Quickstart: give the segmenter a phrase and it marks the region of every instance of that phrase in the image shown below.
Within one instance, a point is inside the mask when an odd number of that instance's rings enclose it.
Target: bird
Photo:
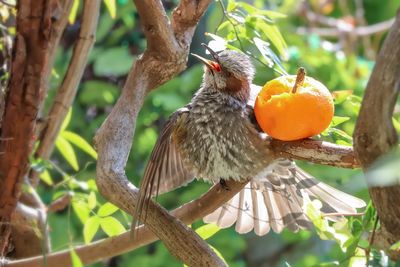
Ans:
[[[255,119],[253,109],[256,92],[252,86],[255,69],[248,55],[236,50],[226,49],[217,53],[206,44],[202,44],[211,56],[212,60],[193,54],[192,55],[205,64],[202,84],[189,103],[172,114],[161,131],[144,172],[140,186],[132,230],[139,221],[145,222],[145,213],[148,203],[155,196],[187,184],[195,178],[224,185],[226,180],[248,181],[245,187],[230,200],[203,219],[207,223],[215,223],[222,228],[227,228],[236,223],[235,230],[239,233],[247,233],[253,230],[259,236],[265,235],[272,230],[279,234],[285,227],[294,232],[303,229],[310,229],[312,225],[303,208],[304,193],[312,199],[319,199],[323,204],[322,211],[346,214],[355,213],[357,208],[365,207],[365,202],[319,181],[298,167],[293,160],[276,157],[266,141],[268,136],[262,132]]]

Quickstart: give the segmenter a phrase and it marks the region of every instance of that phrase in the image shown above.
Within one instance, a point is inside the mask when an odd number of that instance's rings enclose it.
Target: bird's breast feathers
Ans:
[[[249,130],[249,120],[245,118],[243,110],[229,108],[225,109],[219,105],[219,109],[209,105],[198,105],[191,108],[190,112],[179,120],[173,135],[173,139],[185,162],[189,166],[193,169],[197,177],[207,180],[217,181],[221,179],[228,179],[241,180],[248,179],[249,175],[253,175],[260,166],[265,164],[254,158],[259,156],[253,138],[257,138]]]

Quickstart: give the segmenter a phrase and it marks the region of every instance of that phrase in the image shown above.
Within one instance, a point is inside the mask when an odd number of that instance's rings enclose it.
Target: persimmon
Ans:
[[[269,135],[274,138],[285,141],[297,140],[313,136],[318,134],[325,130],[329,125],[333,117],[334,109],[333,97],[327,88],[320,82],[312,78],[305,75],[305,70],[301,67],[295,75],[286,75],[267,82],[257,96],[254,108],[255,116],[262,130]]]

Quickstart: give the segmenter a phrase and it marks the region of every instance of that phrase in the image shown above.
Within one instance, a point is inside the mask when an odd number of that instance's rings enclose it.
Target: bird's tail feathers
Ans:
[[[294,232],[296,232],[301,229],[308,229],[312,227],[312,224],[303,210],[303,194],[308,194],[311,199],[319,199],[323,204],[322,211],[327,213],[334,212],[340,214],[351,214],[356,213],[356,208],[360,208],[365,206],[365,202],[362,200],[347,194],[319,181],[296,166],[287,160],[278,160],[270,169],[270,171],[262,179],[254,179],[247,184],[244,189],[237,194],[228,202],[210,214],[203,218],[204,222],[209,223],[216,223],[219,227],[224,228],[230,227],[236,222],[235,230],[239,233],[246,233],[252,230],[258,235],[266,235],[271,229],[275,232],[280,233],[285,227]]]

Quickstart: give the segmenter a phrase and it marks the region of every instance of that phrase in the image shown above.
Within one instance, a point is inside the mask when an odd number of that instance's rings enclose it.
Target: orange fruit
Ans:
[[[274,138],[286,141],[298,140],[316,135],[325,130],[329,125],[333,117],[334,111],[334,105],[332,96],[328,89],[320,82],[310,77],[306,76],[303,68],[300,68],[297,75],[288,75],[277,78],[266,83],[258,95],[255,103],[254,110],[257,121],[264,132]]]

